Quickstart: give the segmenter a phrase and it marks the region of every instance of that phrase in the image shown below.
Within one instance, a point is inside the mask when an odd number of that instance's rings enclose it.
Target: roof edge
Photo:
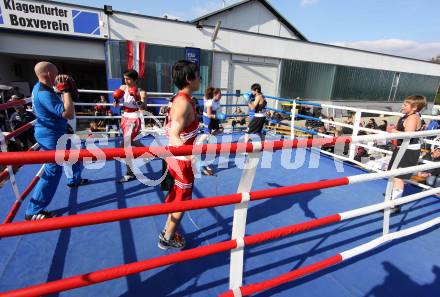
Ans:
[[[207,14],[201,16],[190,21],[192,23],[196,23],[200,21],[221,13],[228,10],[231,10],[242,5],[252,1],[258,1],[264,6],[273,14],[277,17],[277,19],[296,35],[300,40],[304,41],[308,41],[308,39],[297,29],[280,13],[269,3],[265,0],[245,0],[230,5],[220,9]]]

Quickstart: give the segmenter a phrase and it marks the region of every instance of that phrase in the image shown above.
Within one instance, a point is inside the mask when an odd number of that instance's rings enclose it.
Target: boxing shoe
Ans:
[[[186,241],[184,237],[180,234],[176,232],[173,238],[169,240],[165,240],[164,234],[163,230],[159,236],[158,248],[165,250],[172,249],[183,249],[186,245]]]
[[[57,216],[53,213],[45,210],[43,210],[35,214],[29,214],[25,215],[25,220],[28,221],[40,220],[49,218],[53,218]]]
[[[124,175],[119,181],[118,179],[118,183],[123,183],[131,181],[136,179],[137,178],[133,175]]]
[[[89,180],[87,179],[82,179],[77,183],[70,183],[66,185],[70,188],[76,188],[78,187],[89,183]]]

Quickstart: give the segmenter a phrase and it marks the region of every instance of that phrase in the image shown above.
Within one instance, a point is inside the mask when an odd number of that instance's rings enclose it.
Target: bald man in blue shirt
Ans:
[[[72,94],[77,91],[72,88],[72,79],[65,75],[61,76],[64,86],[62,95],[64,100],[62,102],[59,96],[55,93],[54,88],[55,82],[58,75],[58,70],[55,65],[49,62],[38,62],[34,68],[38,81],[33,88],[32,93],[32,97],[33,109],[36,116],[35,133],[35,137],[40,146],[41,150],[55,150],[60,137],[66,133],[67,127],[67,120],[74,118],[74,106]],[[54,162],[50,164],[45,164],[43,173],[32,194],[25,216],[25,220],[36,220],[50,218],[55,215],[44,208],[49,205],[54,195],[62,174],[62,167]]]

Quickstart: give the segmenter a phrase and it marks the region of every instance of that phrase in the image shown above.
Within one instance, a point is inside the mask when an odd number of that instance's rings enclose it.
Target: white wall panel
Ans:
[[[259,1],[254,1],[233,8],[232,10],[227,10],[216,15],[211,16],[207,20],[203,20],[203,23],[208,25],[215,26],[219,20],[222,22],[222,27],[227,28],[258,33],[284,37],[288,38],[297,39],[296,35],[288,29],[263,5]],[[285,27],[281,35],[280,27]]]
[[[233,86],[233,90],[241,90],[241,92],[249,91],[252,84],[254,83],[258,83],[262,86],[262,93],[271,95],[276,94],[278,82],[278,67],[274,66],[264,65],[258,65],[247,63],[234,63],[232,68]],[[269,107],[275,107],[276,102],[271,99],[267,99]],[[242,102],[243,100],[241,97],[240,99]]]
[[[48,57],[60,57],[76,59],[94,60],[105,61],[105,56],[104,41],[86,40],[64,38],[29,34],[17,34],[2,32],[0,32],[0,53],[8,53],[30,55]]]
[[[278,35],[278,36],[286,38],[290,38],[292,37],[292,33],[291,32],[284,24],[280,23],[280,32],[279,34],[275,34],[273,35]]]
[[[249,57],[249,61],[251,62],[258,63],[265,63],[265,58],[263,57]]]
[[[234,61],[249,62],[249,56],[241,55],[232,55],[232,60]]]
[[[156,19],[121,13],[115,13],[111,22],[112,38],[124,40],[130,39],[171,46],[190,47],[196,47],[207,50],[213,50],[221,52],[277,58],[333,64],[376,69],[440,76],[440,65],[421,61],[377,54],[375,53],[359,51],[351,49],[301,41],[274,37],[230,30],[221,29],[214,46],[211,41],[213,27],[205,27],[199,30],[193,24]]]
[[[217,88],[221,88],[223,90],[228,90],[229,86],[229,77],[230,59],[230,55],[228,54],[219,53],[215,53],[213,58],[212,77],[212,85]]]

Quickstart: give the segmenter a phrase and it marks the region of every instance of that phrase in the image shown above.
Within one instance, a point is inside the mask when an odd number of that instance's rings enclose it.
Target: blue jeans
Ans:
[[[426,184],[432,187],[436,187],[434,188],[440,187],[440,176],[433,175],[428,177],[427,176],[426,183]]]

